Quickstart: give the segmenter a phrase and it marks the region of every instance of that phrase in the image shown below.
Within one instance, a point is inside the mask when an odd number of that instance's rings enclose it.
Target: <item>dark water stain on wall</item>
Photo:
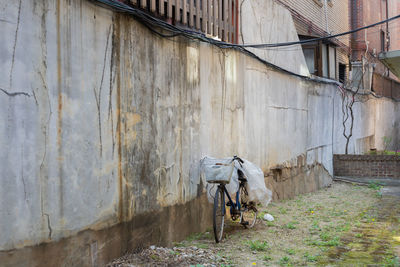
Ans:
[[[212,209],[204,193],[201,197],[183,204],[168,207],[152,211],[136,216],[130,221],[121,223],[102,230],[84,230],[73,236],[56,242],[46,243],[21,249],[0,252],[0,261],[2,267],[23,266],[28,263],[31,267],[50,266],[102,266],[115,258],[120,256],[129,251],[152,245],[171,245],[173,241],[179,241],[183,239],[191,233],[203,231],[211,225],[211,219]]]

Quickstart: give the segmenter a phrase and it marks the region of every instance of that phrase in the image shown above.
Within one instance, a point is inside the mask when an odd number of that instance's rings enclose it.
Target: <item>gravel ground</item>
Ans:
[[[145,249],[138,253],[132,254],[128,254],[108,264],[107,266],[112,267],[149,266],[206,266],[220,266],[226,264],[227,260],[223,257],[216,254],[217,250],[207,249],[202,249],[196,246],[166,248],[162,247],[150,246],[149,248]]]
[[[293,199],[272,203],[266,208],[259,208],[259,218],[254,228],[250,229],[245,229],[236,222],[228,220],[224,238],[221,243],[216,244],[211,229],[207,232],[195,234],[171,248],[161,248],[152,246],[138,253],[128,254],[108,264],[108,266],[261,266],[312,266],[316,265],[331,266],[366,266],[370,264],[374,266],[399,266],[396,251],[400,251],[400,244],[391,241],[393,236],[400,236],[400,215],[399,198],[388,196],[383,196],[381,186],[374,184],[367,186],[361,186],[349,183],[334,183],[331,187],[312,193],[300,195]],[[267,222],[261,219],[266,213],[272,214],[276,219],[272,222]]]

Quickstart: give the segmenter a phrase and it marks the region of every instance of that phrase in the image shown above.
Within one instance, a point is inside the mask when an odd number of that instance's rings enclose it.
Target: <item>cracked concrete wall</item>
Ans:
[[[0,44],[0,163],[0,261],[14,265],[29,262],[39,267],[49,250],[56,255],[48,266],[64,264],[83,266],[101,264],[131,248],[151,242],[163,244],[176,240],[193,231],[200,231],[209,225],[209,207],[204,197],[204,182],[199,174],[198,163],[203,155],[222,157],[236,154],[255,162],[265,171],[267,184],[276,185],[275,193],[280,193],[279,177],[291,177],[286,184],[292,188],[291,192],[280,194],[285,197],[319,188],[329,183],[332,172],[332,153],[344,150],[341,132],[339,95],[336,86],[306,81],[271,69],[256,60],[236,51],[218,49],[209,45],[180,38],[169,40],[158,38],[133,19],[98,6],[86,0],[0,1],[0,35],[7,37]],[[385,98],[357,104],[354,140],[373,135],[380,137],[394,132],[393,125],[398,125],[398,105]],[[281,25],[293,22],[286,16],[276,16]],[[293,65],[304,63],[300,54],[294,58]],[[282,168],[281,176],[267,173]],[[355,149],[356,141],[351,141],[351,149]]]

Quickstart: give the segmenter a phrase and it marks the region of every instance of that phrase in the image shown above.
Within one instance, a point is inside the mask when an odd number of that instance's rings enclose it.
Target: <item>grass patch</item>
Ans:
[[[181,242],[173,242],[173,245],[176,247],[186,247],[187,245]]]
[[[291,259],[289,258],[291,257],[285,256],[281,258],[280,257],[279,264],[283,266],[288,266],[290,262]]]
[[[388,256],[387,255],[384,259],[384,266],[391,266],[396,267],[400,266],[400,263],[399,258],[392,255]]]
[[[201,249],[207,249],[210,247],[206,244],[198,244],[197,247]]]
[[[161,258],[157,255],[154,254],[150,255],[150,258],[156,261],[159,261],[160,259]]]
[[[309,252],[306,252],[304,255],[305,260],[308,262],[316,262],[318,260],[318,256],[309,254]]]
[[[274,222],[266,221],[266,225],[269,227],[271,227],[275,226],[275,223]]]
[[[254,241],[251,240],[246,242],[250,249],[254,251],[265,251],[269,248],[268,243],[267,241],[254,240]]]
[[[375,190],[380,190],[382,188],[383,184],[378,182],[374,182],[372,181],[368,183],[368,188]]]
[[[293,230],[291,229],[296,229],[296,226],[295,225],[299,223],[297,221],[293,221],[291,222],[290,222],[283,226],[283,228],[289,229]]]
[[[261,211],[263,212],[259,212],[257,215],[258,220],[259,219],[263,219],[263,218],[266,213],[267,212]]]
[[[347,222],[347,223],[340,225],[336,226],[335,229],[338,232],[346,232],[350,230],[351,226],[351,224]]]
[[[288,211],[287,208],[281,207],[280,206],[279,211],[281,214],[287,214]]]
[[[267,262],[273,259],[272,258],[272,257],[268,255],[264,255],[266,256],[263,256],[262,260]]]
[[[290,248],[286,250],[286,253],[290,255],[295,255],[296,252],[295,251],[293,248]]]

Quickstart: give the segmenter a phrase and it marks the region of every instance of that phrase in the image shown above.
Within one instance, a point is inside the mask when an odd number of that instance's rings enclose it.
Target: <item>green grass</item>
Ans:
[[[158,255],[156,255],[152,254],[151,256],[150,254],[150,258],[156,261],[159,261],[160,259]]]
[[[179,242],[173,242],[173,245],[176,247],[185,247],[188,245],[183,244],[185,243]]]
[[[263,256],[262,260],[263,258],[263,261],[269,262],[268,261],[272,260],[272,257],[268,255],[264,255],[266,256]]]
[[[188,236],[186,240],[190,242],[192,242],[199,239],[203,237],[203,233],[194,233],[193,235],[192,233],[189,237]]]
[[[321,229],[319,225],[319,221],[317,220],[313,220],[311,227],[312,230],[320,231]]]
[[[382,188],[383,184],[378,182],[374,182],[372,181],[368,183],[368,188],[370,188],[376,190],[380,190]]]
[[[347,223],[336,226],[335,229],[338,232],[346,232],[350,230],[351,226],[351,225],[348,221]]]
[[[281,258],[280,257],[279,264],[284,266],[286,265],[287,266],[290,262],[291,259],[289,258],[291,257],[285,256]]]
[[[399,155],[400,157],[400,152],[392,151],[384,151],[384,154],[387,155]]]
[[[291,222],[290,222],[283,226],[283,228],[289,229],[293,230],[291,229],[296,229],[296,226],[295,225],[299,223],[297,221],[293,221]]]
[[[198,244],[197,247],[201,249],[207,249],[210,247],[206,244]]]
[[[266,225],[269,227],[275,226],[275,223],[274,222],[266,221]]]
[[[265,251],[269,248],[268,243],[267,241],[254,240],[254,241],[251,240],[246,242],[250,249],[254,251]]]
[[[392,255],[391,255],[384,257],[384,265],[382,266],[399,267],[400,265],[399,258]]]
[[[323,241],[327,241],[331,239],[331,234],[328,232],[323,232],[319,235],[321,240]]]
[[[257,215],[258,220],[259,219],[263,219],[263,218],[266,213],[267,212],[261,211],[263,212],[259,212]]]
[[[281,207],[280,206],[279,210],[281,214],[287,214],[288,210],[287,208]]]
[[[294,255],[296,253],[294,249],[292,248],[290,248],[286,250],[286,253],[290,255]]]
[[[309,254],[307,251],[304,255],[305,260],[308,262],[316,262],[318,258],[318,256]]]

